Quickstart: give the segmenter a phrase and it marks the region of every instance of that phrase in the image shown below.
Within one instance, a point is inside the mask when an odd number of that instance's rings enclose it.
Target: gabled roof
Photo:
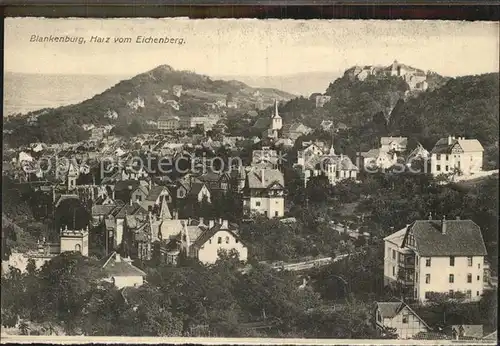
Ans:
[[[405,237],[407,232],[407,228],[406,227],[382,239],[385,241],[388,241],[398,246],[398,247],[402,247],[403,243]]]
[[[446,220],[446,232],[443,234],[441,230],[441,220],[417,220],[407,228],[412,232],[415,240],[415,249],[422,257],[443,256],[484,256],[487,254],[480,228],[477,224],[470,220]],[[408,234],[405,239],[405,245]]]
[[[248,187],[251,189],[267,189],[275,183],[279,184],[283,189],[284,185],[284,179],[283,175],[279,170],[262,168],[264,169],[254,170],[250,171],[247,175]]]
[[[206,188],[206,185],[204,183],[194,182],[191,187],[189,194],[193,196],[198,196],[198,195],[205,186]]]
[[[91,210],[92,216],[103,216],[107,215],[113,211],[116,207],[115,205],[95,205],[93,206],[92,207],[92,212]]]
[[[381,137],[380,141],[381,145],[388,145],[394,142],[402,146],[406,146],[408,142],[408,138],[406,137]]]
[[[457,144],[461,147],[464,152],[482,152],[485,150],[477,139],[460,139],[452,138],[449,145],[448,138],[441,138],[435,145],[431,152],[437,154],[450,154],[453,147]]]
[[[145,277],[146,273],[130,263],[125,259],[121,258],[117,262],[116,252],[113,252],[108,258],[102,268],[108,275],[113,277],[116,276],[141,276]]]
[[[119,209],[119,210],[115,215],[115,210],[113,213],[116,218],[125,218],[126,215],[135,215],[141,213],[141,214],[145,214],[148,212],[141,205],[137,203],[133,203],[132,205],[129,204],[125,205]]]
[[[156,201],[163,191],[167,189],[163,186],[154,186],[150,189],[149,193],[146,198],[147,201]]]
[[[203,230],[203,232],[199,234],[195,241],[193,241],[193,245],[197,247],[201,247],[202,246],[212,237],[218,232],[221,231],[226,231],[232,234],[234,238],[239,240],[240,239],[237,234],[237,226],[233,224],[229,224],[227,228],[223,228],[222,224],[216,224],[215,226],[209,229],[207,228],[199,228]],[[192,227],[194,226],[190,226],[188,227]]]
[[[406,304],[403,302],[377,302],[377,307],[380,312],[382,318],[387,318],[391,319],[400,313],[405,308],[413,315],[420,320],[425,327],[430,330],[430,328],[426,322],[414,311]]]

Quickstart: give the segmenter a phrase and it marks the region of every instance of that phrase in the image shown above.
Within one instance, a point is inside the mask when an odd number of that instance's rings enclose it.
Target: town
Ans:
[[[491,144],[470,136],[466,127],[459,133],[443,128],[425,138],[402,127],[390,129],[386,119],[375,115],[366,128],[346,119],[301,117],[328,114],[334,96],[314,93],[310,98],[270,97],[257,91],[240,101],[237,93],[227,93],[224,98],[198,102],[195,108],[186,101],[202,92],[178,83],[153,97],[165,112],[155,117],[131,118],[123,124],[123,112],[109,105],[99,122],[78,123],[83,139],[19,142],[20,132],[44,126],[43,113],[35,112],[4,123],[2,243],[2,328],[32,335],[107,335],[361,338],[365,339],[496,340],[498,202],[498,162],[491,164]],[[375,78],[408,85],[401,96],[409,105],[430,88],[427,73],[396,62],[387,67],[357,66],[345,71],[344,83],[364,83]],[[125,104],[130,112],[147,112],[148,96],[138,95]],[[171,68],[160,67],[162,73],[178,73]],[[397,105],[392,107],[391,121],[396,118]]]

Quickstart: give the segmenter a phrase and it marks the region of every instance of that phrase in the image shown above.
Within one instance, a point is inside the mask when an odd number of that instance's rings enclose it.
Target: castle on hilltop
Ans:
[[[393,76],[402,78],[409,86],[411,91],[415,90],[420,91],[424,91],[428,89],[427,74],[425,71],[400,63],[396,59],[390,66],[375,66],[371,65],[365,66],[355,66],[347,70],[345,73],[349,78],[364,81],[370,76],[381,76],[379,77]]]

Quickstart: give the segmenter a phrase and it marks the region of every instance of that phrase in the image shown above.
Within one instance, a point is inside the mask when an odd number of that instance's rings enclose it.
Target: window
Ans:
[[[392,275],[395,276],[396,275],[395,266],[393,266],[392,269]]]
[[[396,259],[396,252],[393,248],[392,253],[392,258],[395,259]]]
[[[426,267],[430,267],[431,265],[431,258],[426,258]]]
[[[445,167],[445,171],[448,171],[449,170],[449,166],[447,164]]]
[[[449,159],[449,155],[447,154],[445,158],[448,162]]]
[[[449,283],[454,283],[454,274],[449,274]]]
[[[450,256],[450,266],[454,266],[455,264],[455,257],[454,256]]]
[[[278,217],[279,216],[279,212],[277,211],[275,211],[275,217]]]
[[[480,281],[480,275],[477,275],[477,281]]]
[[[80,252],[81,252],[81,245],[80,244],[76,244],[75,247],[75,251]]]
[[[471,291],[472,290],[467,290],[466,293],[466,297],[467,299],[471,299],[472,294]]]
[[[441,154],[437,154],[436,157],[437,160],[441,160]]]
[[[479,296],[480,294],[479,290],[478,292],[477,290],[476,295]]]
[[[256,205],[257,207],[261,206],[261,202],[260,201],[256,201]]]
[[[381,312],[377,312],[377,319],[380,323],[382,320],[380,313]]]
[[[404,324],[408,324],[408,322],[409,316],[407,315],[403,315],[402,319],[402,323]]]
[[[139,202],[142,200],[142,196],[141,195],[137,195],[136,197],[136,201],[140,201]]]
[[[467,283],[471,283],[472,281],[472,274],[468,273],[470,274],[467,274]]]
[[[425,299],[429,299],[430,297],[430,293],[432,292],[425,292],[424,297],[425,295]]]
[[[220,237],[218,237],[218,244],[221,244],[222,242],[222,238]]]
[[[470,267],[472,267],[473,263],[473,257],[467,257],[468,265]]]
[[[426,284],[430,284],[430,280],[431,278],[430,274],[426,274],[425,278],[425,282]]]
[[[239,243],[239,240],[237,239],[235,239],[235,243]]]
[[[441,170],[441,166],[440,165],[436,165],[436,171],[440,171]]]
[[[479,270],[481,266],[479,262],[478,264],[478,268]]]
[[[212,239],[211,238],[208,240],[209,242],[210,245],[212,243]]]
[[[226,240],[225,238],[226,241],[226,245],[227,243],[228,245],[230,240],[228,236],[226,236]]]
[[[418,277],[419,279],[418,273],[419,272],[415,273],[415,281],[418,282]]]

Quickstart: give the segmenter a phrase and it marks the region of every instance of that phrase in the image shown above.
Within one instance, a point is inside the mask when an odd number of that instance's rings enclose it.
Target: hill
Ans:
[[[39,141],[51,143],[58,142],[74,142],[85,138],[88,134],[83,130],[82,125],[87,124],[101,125],[121,123],[130,123],[133,119],[148,120],[154,120],[163,115],[192,116],[204,115],[215,111],[212,104],[218,101],[223,105],[228,100],[232,100],[237,103],[239,109],[253,109],[257,103],[261,103],[263,107],[272,105],[275,99],[282,100],[289,100],[294,96],[280,90],[265,88],[266,89],[253,88],[239,81],[233,81],[213,80],[205,76],[186,71],[177,71],[167,65],[161,65],[150,71],[138,75],[130,79],[122,81],[101,93],[87,100],[77,104],[51,109],[44,109],[36,111],[11,119],[4,120],[4,128],[13,132],[4,138],[12,145],[18,145]]]
[[[232,78],[234,78],[247,84],[253,87],[264,87],[264,86],[281,90],[294,94],[308,97],[319,90],[325,90],[332,80],[334,80],[342,75],[343,71],[322,71],[318,72],[303,72],[285,75],[267,76],[245,76],[245,75],[229,77],[225,76],[217,76],[217,78],[225,80]]]
[[[402,102],[393,110],[389,123],[389,128],[392,134],[402,134],[416,137],[424,146],[431,147],[437,139],[452,134],[478,139],[486,147],[498,145],[499,117],[499,73],[483,74],[484,75],[458,77],[451,79],[441,88],[421,94],[419,97]]]

